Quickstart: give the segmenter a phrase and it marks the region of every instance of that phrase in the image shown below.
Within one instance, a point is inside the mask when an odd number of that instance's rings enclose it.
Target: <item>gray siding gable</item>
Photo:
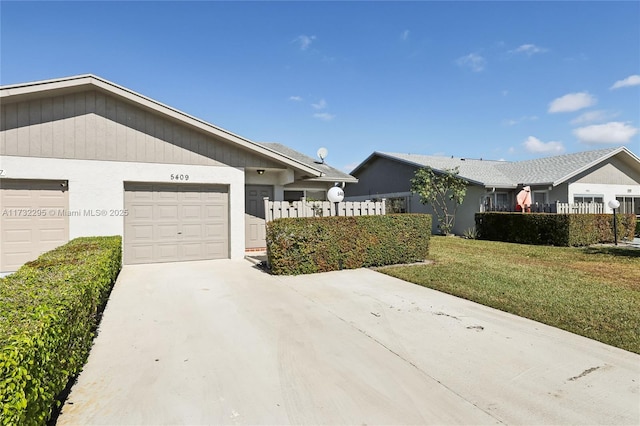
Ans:
[[[170,119],[99,90],[86,90],[74,93],[33,99],[20,102],[2,102],[0,121],[0,155],[91,160],[101,160],[179,164],[271,168],[284,168],[283,165],[218,138]]]
[[[396,161],[386,158],[376,156],[372,158],[366,166],[358,169],[352,173],[357,173],[358,183],[345,186],[345,196],[369,196],[374,197],[380,194],[385,194],[399,192],[406,192],[410,191],[410,181],[418,167]]]

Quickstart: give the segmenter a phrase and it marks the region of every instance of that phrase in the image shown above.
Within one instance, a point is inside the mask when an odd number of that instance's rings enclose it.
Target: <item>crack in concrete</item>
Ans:
[[[604,366],[597,366],[585,370],[580,374],[570,378],[566,380],[570,381],[575,381],[599,369],[603,367]]]

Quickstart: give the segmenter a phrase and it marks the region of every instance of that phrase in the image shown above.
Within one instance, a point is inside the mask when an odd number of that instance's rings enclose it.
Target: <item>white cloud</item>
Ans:
[[[297,102],[304,100],[299,96],[291,96],[290,95],[289,100]]]
[[[317,113],[313,114],[313,117],[324,121],[330,121],[334,119],[335,117],[335,115],[325,112],[321,113]]]
[[[616,81],[610,88],[610,90],[619,89],[619,88],[635,86],[640,85],[640,75],[632,75],[624,79]]]
[[[297,43],[300,49],[303,50],[307,50],[312,43],[316,38],[317,37],[313,35],[311,36],[304,35],[300,35],[293,40],[293,42]]]
[[[554,141],[544,142],[533,136],[529,136],[523,143],[523,145],[527,151],[532,153],[557,154],[563,153],[565,149],[562,142]]]
[[[321,100],[316,103],[312,103],[311,106],[316,109],[318,110],[323,109],[327,107],[327,101],[326,103],[325,99],[319,99]]]
[[[408,30],[404,30],[401,34],[400,38],[404,41],[408,40],[410,33],[410,31]]]
[[[581,92],[577,93],[571,93],[555,99],[549,105],[548,113],[567,112],[573,112],[593,105],[597,103],[597,99],[587,92]]]
[[[619,114],[615,113],[611,113],[604,110],[595,110],[593,111],[589,111],[582,114],[571,121],[571,124],[575,125],[588,123],[608,120]]]
[[[486,65],[486,60],[481,56],[475,53],[471,53],[467,55],[459,58],[456,61],[457,64],[462,67],[469,67],[472,71],[477,72],[483,71]]]
[[[627,143],[631,138],[637,134],[639,130],[628,123],[620,122],[609,122],[604,124],[592,125],[578,128],[573,130],[574,135],[583,143],[588,144],[608,143],[615,144]]]
[[[532,56],[534,54],[539,53],[543,53],[548,51],[548,49],[544,48],[542,48],[533,44],[524,44],[513,50],[509,51],[509,53],[516,54],[524,54],[528,56]]]

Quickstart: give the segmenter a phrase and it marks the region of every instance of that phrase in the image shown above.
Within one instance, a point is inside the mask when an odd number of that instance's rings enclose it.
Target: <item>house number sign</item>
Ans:
[[[189,175],[187,174],[171,174],[170,176],[170,180],[173,181],[188,181],[189,179]]]

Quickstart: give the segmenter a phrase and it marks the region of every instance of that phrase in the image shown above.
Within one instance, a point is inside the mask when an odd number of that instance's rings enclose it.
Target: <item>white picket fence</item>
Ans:
[[[604,203],[560,203],[556,203],[557,213],[562,214],[604,214]]]
[[[338,203],[336,215],[336,204],[328,201],[306,201],[304,198],[300,201],[291,202],[285,201],[270,201],[268,197],[264,197],[265,213],[265,218],[267,222],[280,218],[318,217],[337,216],[353,216],[386,215],[385,198],[380,201],[346,202],[342,202]]]

